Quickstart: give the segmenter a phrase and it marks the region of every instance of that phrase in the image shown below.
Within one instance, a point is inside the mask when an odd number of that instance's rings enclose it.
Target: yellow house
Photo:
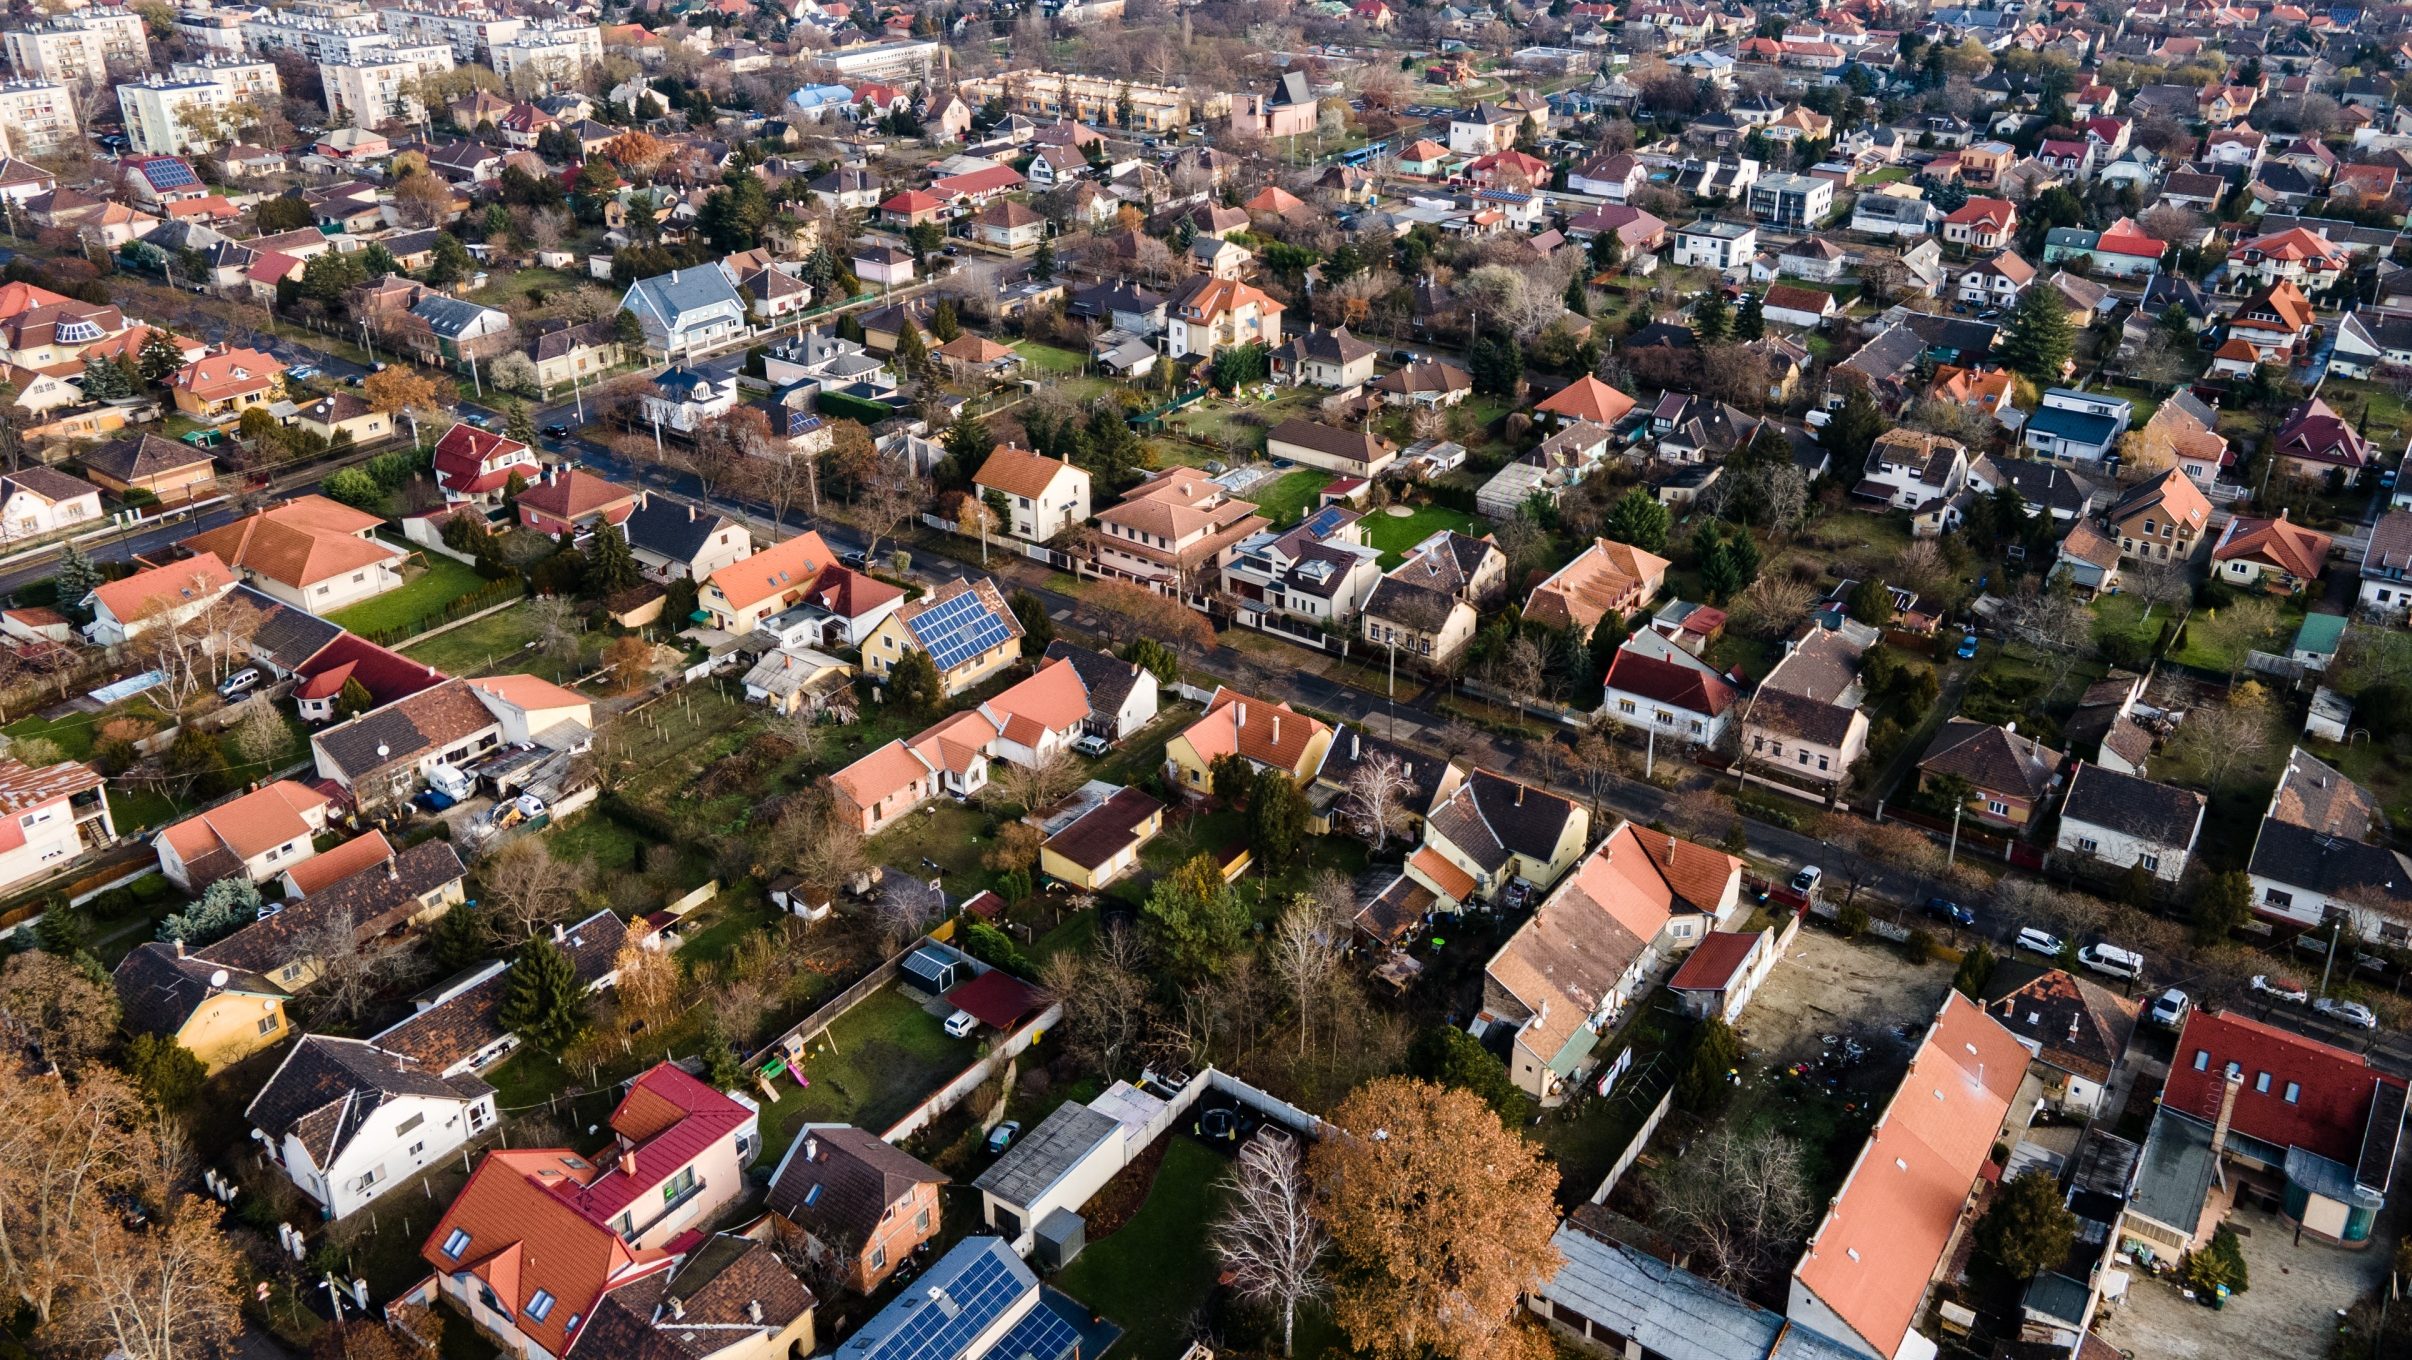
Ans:
[[[1334,735],[1328,726],[1281,703],[1268,702],[1227,689],[1217,689],[1204,716],[1166,743],[1166,757],[1176,786],[1193,796],[1204,797],[1212,792],[1212,765],[1218,757],[1235,753],[1247,759],[1255,769],[1279,768],[1304,784],[1321,765]]]
[[[860,644],[864,670],[883,680],[897,660],[911,650],[929,653],[948,696],[957,695],[1000,673],[1019,658],[1023,629],[993,581],[985,578],[974,582],[958,577],[930,594],[907,604],[881,621]]]
[[[348,392],[338,392],[303,407],[293,419],[297,426],[332,442],[340,435],[347,436],[353,444],[366,445],[381,442],[395,434],[394,416],[375,409],[363,399]]]
[[[1590,811],[1574,801],[1479,768],[1466,775],[1452,767],[1444,774],[1436,802],[1425,820],[1425,841],[1407,861],[1407,874],[1454,904],[1494,900],[1513,883],[1522,882],[1535,892],[1548,892],[1571,868],[1589,846]]]
[[[1122,788],[1054,833],[1041,845],[1041,873],[1085,891],[1098,891],[1130,871],[1138,862],[1140,849],[1162,830],[1164,805],[1138,789]]]
[[[251,408],[268,404],[280,396],[283,364],[271,356],[248,348],[213,354],[187,364],[166,380],[178,410],[200,419],[229,422]]]
[[[211,1073],[281,1042],[289,1034],[284,995],[271,983],[256,974],[238,972],[185,953],[180,943],[143,943],[121,961],[113,975],[128,1028],[172,1038],[193,1053]]]

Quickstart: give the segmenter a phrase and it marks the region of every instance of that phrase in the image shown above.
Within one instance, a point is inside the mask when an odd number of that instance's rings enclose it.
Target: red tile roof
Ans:
[[[2243,1076],[2230,1123],[2236,1132],[2282,1148],[2297,1147],[2351,1167],[2357,1165],[2375,1088],[2381,1084],[2404,1088],[2403,1079],[2375,1071],[2364,1057],[2245,1017],[2213,1010],[2195,1010],[2180,1034],[2162,1100],[2164,1107],[2211,1123],[2217,1119],[2227,1065],[2237,1063]],[[2290,1085],[2295,1088],[2296,1100],[2285,1099]],[[2260,1089],[2263,1073],[2269,1076],[2267,1091]]]
[[[1669,981],[1669,987],[1676,990],[1723,990],[1763,938],[1759,932],[1711,931],[1688,956]]]

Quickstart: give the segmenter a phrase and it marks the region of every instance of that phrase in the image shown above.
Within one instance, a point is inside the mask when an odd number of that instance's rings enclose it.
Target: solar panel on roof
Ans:
[[[1010,634],[1003,622],[992,613],[978,595],[968,592],[935,606],[912,621],[913,629],[940,670],[948,670],[1009,640]]]
[[[994,1345],[985,1353],[997,1360],[1059,1360],[1073,1351],[1080,1339],[1079,1334],[1067,1321],[1041,1300]]]
[[[999,1255],[989,1251],[970,1262],[957,1278],[915,1305],[912,1315],[867,1352],[862,1360],[963,1360],[972,1341],[999,1317],[1023,1290]]]
[[[1338,527],[1342,517],[1336,507],[1326,506],[1320,510],[1307,521],[1305,526],[1310,535],[1320,539],[1328,535]]]
[[[146,162],[143,167],[143,174],[155,189],[163,190],[194,186],[199,183],[195,174],[184,162],[170,158]]]

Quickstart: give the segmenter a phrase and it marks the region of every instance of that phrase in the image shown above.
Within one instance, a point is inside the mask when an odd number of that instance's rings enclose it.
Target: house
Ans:
[[[1806,236],[1781,250],[1776,258],[1778,275],[1823,283],[1835,283],[1843,279],[1852,259],[1851,252],[1820,236]]]
[[[2358,429],[2335,412],[2321,399],[2314,396],[2295,408],[2272,438],[2270,451],[2283,471],[2297,477],[2320,479],[2335,473],[2351,478],[2373,464],[2374,450]]]
[[[1791,646],[1744,704],[1740,760],[1745,776],[1780,788],[1799,787],[1822,797],[1831,797],[1842,788],[1867,743],[1868,719],[1861,710],[1860,658],[1867,644],[1845,630],[1817,628]]]
[[[2217,432],[2217,414],[2189,391],[2181,390],[2163,401],[2138,432],[2149,450],[2163,451],[2199,488],[2210,488],[2233,459],[2226,437]]]
[[[2004,199],[1973,197],[1942,219],[1942,239],[1969,252],[1989,252],[2002,250],[2011,244],[2017,233],[2018,215],[2016,206]]]
[[[2231,252],[2215,284],[2220,291],[2242,294],[2283,281],[2309,296],[2331,289],[2352,275],[2351,256],[2318,231],[2299,226],[2241,241]]]
[[[679,364],[654,375],[640,391],[639,405],[642,419],[658,428],[695,437],[708,423],[734,409],[738,403],[738,383],[733,375],[720,375],[706,369]]]
[[[1140,790],[1122,787],[1046,838],[1041,844],[1039,868],[1046,878],[1069,885],[1081,892],[1099,892],[1137,867],[1140,849],[1163,829],[1164,804]]]
[[[1947,720],[1918,763],[1920,791],[1949,798],[1945,791],[1965,786],[1960,801],[1977,821],[2016,830],[2030,825],[2058,782],[2062,754],[2015,730],[2015,725],[1990,725],[1955,717]]]
[[[2047,389],[2036,411],[2031,414],[2022,428],[2022,444],[2042,457],[2096,464],[2115,452],[2119,439],[2128,429],[2133,406],[2125,399],[2058,387]]]
[[[356,445],[374,444],[391,437],[395,432],[394,417],[373,407],[365,400],[349,392],[336,392],[301,408],[293,422],[296,427],[334,443]]]
[[[757,1111],[665,1063],[638,1076],[608,1120],[614,1138],[601,1155],[589,1159],[563,1147],[490,1151],[436,1223],[419,1252],[433,1272],[421,1289],[444,1296],[471,1324],[514,1354],[556,1360],[570,1355],[601,1320],[607,1297],[648,1275],[674,1270],[680,1237],[692,1234],[746,1192],[745,1166],[759,1148]],[[742,1307],[730,1328],[765,1327],[777,1334],[796,1318],[757,1321]],[[759,1358],[785,1354],[788,1341],[749,1352]],[[595,1353],[642,1354],[648,1342],[626,1351],[599,1343]],[[647,1306],[641,1316],[649,1328],[655,1310]]]
[[[270,356],[250,349],[233,349],[187,363],[168,377],[166,385],[178,410],[197,419],[213,423],[226,423],[252,407],[266,405],[279,395],[284,364]]]
[[[1492,541],[1442,529],[1413,547],[1365,598],[1360,631],[1367,641],[1435,667],[1447,666],[1472,640],[1479,623],[1479,611],[1505,591],[1507,558]]]
[[[513,339],[512,318],[502,310],[432,292],[413,302],[408,311],[421,326],[405,328],[401,333],[426,361],[463,365],[500,356],[509,349]]]
[[[690,503],[648,492],[639,494],[636,506],[619,524],[638,565],[648,578],[664,582],[679,580],[704,582],[721,570],[754,554],[751,533],[738,521]]]
[[[1850,227],[1853,232],[1886,237],[1915,238],[1930,235],[1939,216],[1936,210],[1914,186],[1888,185],[1880,189],[1860,194],[1853,205]]]
[[[539,475],[540,463],[534,451],[526,444],[463,422],[450,427],[437,442],[432,463],[437,484],[449,502],[488,505],[498,503],[516,477],[522,487]]]
[[[1932,1283],[1943,1271],[1973,1196],[1991,1169],[1991,1158],[2029,1064],[2029,1055],[2013,1035],[1966,997],[1951,991],[1912,1056],[1908,1070],[1815,1231],[1789,1282],[1786,1316],[1793,1322],[1839,1340],[1862,1355],[1891,1360],[1928,1360],[1937,1353],[1935,1343],[1916,1332]]]
[[[360,1040],[313,1034],[296,1043],[246,1108],[245,1116],[270,1160],[332,1221],[360,1210],[428,1166],[443,1162],[497,1123],[493,1088],[473,1075],[439,1076],[412,1059]]]
[[[1701,219],[1679,228],[1674,232],[1671,260],[1677,267],[1703,267],[1727,273],[1742,269],[1758,252],[1756,227],[1712,219]]]
[[[814,1295],[791,1271],[771,1244],[734,1232],[719,1232],[705,1238],[695,1233],[675,1244],[669,1268],[638,1275],[604,1294],[580,1334],[574,1355],[693,1355],[706,1352],[714,1360],[775,1360],[814,1347]]]
[[[1158,707],[1159,678],[1145,667],[1059,639],[1049,643],[1042,659],[1046,664],[1067,660],[1079,676],[1088,711],[1083,730],[1114,743],[1152,722]]]
[[[137,571],[129,576],[95,587],[82,603],[93,611],[94,619],[82,629],[87,640],[100,647],[121,644],[156,626],[177,626],[216,607],[236,588],[237,578],[215,554],[204,554]]]
[[[916,275],[915,259],[910,252],[897,247],[867,241],[856,244],[851,262],[859,280],[888,287],[900,286],[911,283]]]
[[[376,948],[381,940],[441,917],[462,900],[465,869],[453,847],[438,841],[424,841],[373,860],[340,847],[329,857],[356,865],[354,871],[325,883],[318,874],[307,874],[317,889],[301,899],[263,908],[256,920],[192,953],[195,958],[239,973],[260,977],[287,994],[296,994],[319,980],[329,935],[348,940],[355,949]]]
[[[1458,155],[1479,156],[1512,149],[1524,128],[1526,119],[1522,113],[1491,102],[1483,101],[1451,116],[1448,145],[1451,152]]]
[[[1255,770],[1279,769],[1303,785],[1320,765],[1332,739],[1332,729],[1315,718],[1292,710],[1287,703],[1271,703],[1220,687],[1210,699],[1205,714],[1165,743],[1166,766],[1172,785],[1192,797],[1206,797],[1213,788],[1212,766],[1219,757],[1238,754]]]
[[[982,703],[976,712],[995,729],[989,746],[994,755],[1026,767],[1037,767],[1066,751],[1085,729],[1090,712],[1079,670],[1068,660],[1046,662],[1027,677]]]
[[[1046,236],[1047,220],[1025,204],[1009,199],[999,199],[986,204],[972,217],[972,239],[993,251],[1017,255],[1034,250]]]
[[[2210,520],[2211,506],[2201,490],[2180,469],[2172,468],[2128,489],[2104,514],[2105,529],[2117,543],[2120,558],[2159,563],[2190,561]]]
[[[2223,375],[2250,379],[2254,368],[2268,362],[2283,371],[2292,369],[2316,347],[2319,331],[2310,302],[2293,284],[2281,281],[2262,289],[2236,305],[2228,320],[2227,339],[2214,358],[2213,370]]]
[[[375,537],[384,520],[312,493],[183,540],[177,546],[196,557],[220,561],[237,571],[248,584],[277,601],[317,614],[328,614],[402,586],[401,564],[409,553]]]
[[[860,642],[865,673],[884,681],[896,659],[909,650],[929,653],[947,695],[954,696],[981,683],[1018,660],[1023,629],[992,578],[973,581],[958,577],[917,600],[907,602],[881,620]]]
[[[1956,503],[1968,482],[1969,464],[1966,448],[1957,441],[1941,436],[1895,427],[1880,435],[1870,449],[1862,478],[1853,488],[1852,497],[1870,508],[1906,510],[1910,515],[1914,535],[1931,538],[1952,525],[1957,517]]]
[[[1353,619],[1379,579],[1379,551],[1357,542],[1356,512],[1341,504],[1325,505],[1301,525],[1286,531],[1260,530],[1238,543],[1222,569],[1222,592],[1245,627],[1274,627],[1279,618],[1299,618],[1315,625],[1339,625]]]
[[[1538,403],[1533,408],[1536,413],[1554,417],[1561,425],[1583,423],[1611,430],[1636,407],[1634,399],[1593,375],[1585,374]]]
[[[1768,286],[1762,297],[1762,314],[1765,320],[1775,324],[1815,329],[1843,312],[1834,294],[1826,290],[1781,284]]]
[[[2290,594],[2299,593],[2318,581],[2325,564],[2333,537],[2293,523],[2282,508],[2276,519],[2233,515],[2216,541],[2212,550],[2213,572],[2220,579],[2241,587],[2255,587]]]
[[[219,879],[241,874],[254,884],[265,883],[316,854],[314,837],[328,829],[329,796],[292,780],[280,780],[168,826],[154,838],[153,845],[163,876],[192,895]]]
[[[1288,458],[1296,462],[1370,480],[1379,476],[1394,463],[1398,448],[1388,440],[1369,431],[1341,429],[1294,416],[1274,427],[1266,434],[1266,451],[1268,458]]]
[[[2279,925],[2317,927],[2341,916],[2349,919],[2358,935],[2390,943],[2412,938],[2412,861],[2400,852],[2371,843],[2384,826],[2384,816],[2370,792],[2298,747],[2292,751],[2257,832],[2247,867],[2257,914]]]
[[[807,1236],[818,1254],[841,1257],[841,1275],[856,1292],[867,1295],[938,1234],[940,1213],[938,1189],[950,1183],[948,1176],[864,1130],[843,1124],[806,1124],[772,1173],[765,1208],[788,1219]]]
[[[2388,510],[2371,530],[2360,567],[2359,608],[2388,622],[2400,621],[2412,608],[2412,552],[2412,510],[2397,508]]]
[[[1954,280],[1954,295],[1957,300],[1977,307],[2006,309],[2015,303],[2018,296],[2036,277],[2035,267],[2011,250],[2003,250],[1958,271]]]
[[[1834,210],[1834,184],[1830,180],[1814,176],[1784,173],[1767,173],[1754,178],[1748,189],[1748,203],[1752,216],[1761,224],[1780,231],[1803,232],[1816,229]]]
[[[698,593],[698,607],[712,614],[715,626],[742,636],[778,613],[805,600],[826,573],[845,570],[837,565],[835,553],[812,531],[808,531],[751,553],[710,572]],[[901,590],[894,598],[901,607]]]
[[[87,480],[121,496],[138,489],[172,505],[205,494],[216,482],[215,460],[210,454],[182,442],[146,433],[133,438],[112,440],[82,452],[77,459]]]
[[[644,347],[652,354],[688,358],[746,339],[752,334],[746,301],[717,265],[699,265],[638,281],[628,289],[620,308],[635,315],[644,334]]]
[[[520,1039],[501,1024],[499,1013],[507,986],[508,961],[493,960],[414,998],[414,1013],[369,1038],[380,1049],[415,1059],[427,1070],[450,1076],[484,1069],[517,1049]],[[575,923],[553,926],[552,937],[569,956],[580,986],[590,995],[617,984],[617,956],[630,940],[628,928],[618,915],[606,907]]]
[[[2182,879],[2200,833],[2207,806],[2205,795],[2079,760],[2071,772],[2055,844],[2057,850],[2091,859],[2119,873],[2139,867],[2163,882],[2175,884]]]
[[[1723,737],[1740,694],[1733,684],[1704,662],[1670,645],[1635,641],[1617,648],[1604,679],[1604,699],[1598,711],[1621,726],[1695,746],[1714,747]]]
[[[1170,323],[1167,330],[1167,356],[1176,359],[1195,355],[1208,359],[1225,347],[1260,342],[1269,350],[1280,347],[1283,306],[1259,289],[1241,281],[1202,275],[1187,283],[1169,302]]]
[[[1609,615],[1622,616],[1647,605],[1662,589],[1671,562],[1647,551],[1601,537],[1534,588],[1522,606],[1523,618],[1571,630],[1587,637]]]
[[[2033,1056],[2032,1067],[2041,1081],[2043,1102],[2060,1114],[2082,1120],[2101,1112],[2104,1098],[2135,1027],[2135,1014],[2102,988],[2058,968],[2036,969],[2033,976],[2013,983],[2016,974],[2029,971],[2024,964],[2012,964],[1986,988],[1985,1012]]]
[[[168,1037],[193,1054],[210,1074],[281,1042],[289,1033],[285,993],[266,980],[187,955],[181,943],[138,943],[111,972],[127,1031]]]
[[[1632,193],[1648,182],[1647,172],[1637,157],[1627,151],[1593,158],[1571,172],[1567,187],[1574,192],[1600,197],[1613,204],[1624,204]],[[1432,169],[1420,173],[1431,174]]]
[[[1443,772],[1424,824],[1424,841],[1407,859],[1406,871],[1454,911],[1474,902],[1495,902],[1505,895],[1512,904],[1529,892],[1546,891],[1563,877],[1590,842],[1590,810],[1572,800],[1480,768],[1461,774],[1453,766]]]
[[[594,727],[591,704],[584,696],[524,674],[447,680],[312,735],[314,763],[319,775],[350,791],[356,806],[365,808],[406,797],[439,765],[460,765],[507,742],[541,745],[558,752],[584,747]]]
[[[2276,1201],[2281,1218],[2314,1240],[2349,1246],[2365,1245],[2385,1204],[2401,1145],[2406,1093],[2402,1079],[2372,1067],[2367,1057],[2244,1016],[2202,1007],[2190,1013],[2177,1039],[2167,1082],[2140,1160],[2141,1172],[2120,1231],[2120,1251],[2140,1248],[2147,1259],[2173,1261],[2206,1243],[2246,1184]]]
[[[257,596],[249,602],[267,614],[267,620],[251,638],[249,650],[255,659],[267,662],[273,672],[292,675],[297,712],[305,722],[318,723],[335,718],[345,690],[355,684],[369,695],[369,707],[381,706],[440,684],[449,678],[436,669],[369,642],[303,612]],[[249,588],[238,588],[239,599]]]
[[[1331,330],[1309,329],[1292,337],[1270,357],[1272,377],[1277,381],[1336,389],[1355,389],[1372,380],[1377,347],[1350,334],[1345,325]]]
[[[1618,1238],[1618,1227],[1579,1209],[1559,1224],[1552,1241],[1554,1270],[1543,1284],[1525,1294],[1523,1304],[1556,1335],[1586,1349],[1620,1357],[1632,1354],[1754,1360],[1845,1360],[1862,1352],[1715,1285],[1653,1253],[1656,1244],[1630,1245]],[[1687,957],[1679,978],[1730,937],[1720,933]]]
[[[1472,391],[1471,374],[1457,364],[1441,359],[1418,359],[1375,379],[1370,390],[1380,394],[1385,403],[1395,406],[1452,407],[1462,402]]]
[[[547,468],[540,478],[521,492],[515,501],[521,526],[556,539],[569,539],[595,530],[604,524],[623,524],[636,510],[640,493],[578,468]]]
[[[1549,1107],[1562,1103],[1593,1068],[1593,1049],[1630,1003],[1653,983],[1673,957],[1689,951],[1738,913],[1742,864],[1735,856],[1624,822],[1579,862],[1485,965],[1481,1009],[1474,1024],[1478,1036],[1497,1026],[1511,1032],[1508,1074],[1516,1086]]]

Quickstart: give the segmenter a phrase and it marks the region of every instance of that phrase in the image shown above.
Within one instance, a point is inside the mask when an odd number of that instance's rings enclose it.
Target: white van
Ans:
[[[2063,942],[2057,937],[2037,927],[2026,927],[2019,931],[2014,942],[2018,946],[2041,954],[2057,956],[2064,948]]]
[[[2140,978],[2144,969],[2144,958],[2139,953],[2111,944],[2098,942],[2086,946],[2079,951],[2078,959],[2086,967],[2104,975],[2125,980]]]

